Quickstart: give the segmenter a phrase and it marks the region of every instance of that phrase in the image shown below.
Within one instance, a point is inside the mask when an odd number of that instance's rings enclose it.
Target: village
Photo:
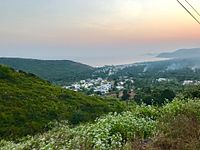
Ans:
[[[122,100],[124,96],[129,99],[133,99],[135,95],[135,89],[134,82],[133,78],[125,76],[122,76],[115,80],[111,79],[104,79],[100,77],[99,77],[95,79],[91,79],[81,80],[72,84],[68,86],[63,86],[63,88],[75,91],[80,91],[86,93],[86,94],[91,96],[96,95],[105,96],[109,96],[113,97],[122,98]],[[186,80],[181,83],[183,86],[192,85],[199,85],[200,83],[200,81]],[[158,82],[173,82],[173,79],[163,78],[158,78],[154,80]]]
[[[119,78],[121,79],[115,80],[111,80],[99,78],[95,79],[91,79],[83,80],[74,83],[69,86],[63,86],[63,88],[68,89],[75,91],[81,91],[86,93],[89,95],[99,95],[106,96],[119,97],[119,98],[123,97],[125,89],[126,90],[128,91],[130,95],[134,95],[132,94],[134,90],[134,81],[132,78],[124,77]]]

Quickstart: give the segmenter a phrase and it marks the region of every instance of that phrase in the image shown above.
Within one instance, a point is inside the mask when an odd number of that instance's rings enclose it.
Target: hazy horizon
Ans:
[[[0,28],[0,57],[17,57],[43,59],[63,59],[76,61],[94,66],[112,65],[121,64],[126,64],[143,61],[153,60],[152,56],[146,55],[150,53],[157,54],[163,52],[168,52],[183,48],[189,48],[200,47],[200,26],[184,9],[180,7],[176,0],[167,0],[169,1],[157,0],[152,1],[144,0],[72,0],[43,0],[39,1],[35,0],[20,0],[16,1],[10,0],[0,0],[0,17],[1,21]],[[196,6],[198,6],[195,0],[189,0]]]
[[[154,56],[146,55],[142,55],[144,56],[134,57],[136,58],[123,59],[120,61],[117,59],[113,59],[112,58],[111,63],[107,57],[107,59],[103,58],[105,59],[98,58],[98,60],[95,58],[86,58],[87,61],[82,61],[81,59],[77,58],[72,59],[60,58],[46,58],[32,57],[28,57],[12,56],[0,56],[0,58],[13,58],[28,59],[45,60],[66,60],[73,61],[75,62],[84,64],[89,65],[93,67],[101,67],[105,66],[120,65],[125,65],[137,63],[144,62],[158,61],[162,60],[166,60],[168,58],[159,58]],[[99,63],[93,63],[95,62],[101,62]],[[91,63],[88,62],[91,61]],[[96,61],[93,61],[94,60]]]

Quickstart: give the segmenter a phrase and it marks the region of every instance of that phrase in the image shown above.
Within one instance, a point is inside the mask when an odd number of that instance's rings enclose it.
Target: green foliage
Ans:
[[[200,140],[199,142],[200,134],[200,103],[199,99],[193,100],[181,100],[177,99],[170,103],[168,104],[162,108],[160,112],[160,116],[158,119],[158,136],[153,139],[149,146],[149,149],[161,149],[190,150],[196,150],[200,149]]]
[[[42,80],[33,74],[14,70],[4,66],[0,66],[0,136],[5,139],[0,141],[0,150],[7,150],[20,149],[24,150],[35,149],[86,149],[90,150],[95,149],[103,150],[112,149],[142,149],[143,146],[149,149],[200,149],[200,99],[200,86],[186,86],[185,89],[176,82],[171,82],[161,83],[153,82],[152,74],[148,76],[139,74],[135,83],[137,87],[135,100],[141,105],[129,103],[128,112],[119,113],[128,108],[121,103],[114,99],[105,99],[97,97],[90,97],[83,94],[62,89],[56,86],[52,86],[49,82]],[[116,112],[101,117],[90,123],[84,123],[90,121],[108,112]],[[187,79],[191,74],[186,77],[175,74],[181,81]],[[180,98],[172,99],[181,91]],[[70,124],[78,124],[83,123],[77,126],[73,126]],[[144,70],[139,66],[138,65],[138,70]],[[172,75],[174,71],[171,71],[166,77],[170,74]],[[187,68],[184,72],[189,74]],[[124,90],[124,95],[129,93]],[[4,141],[11,139],[15,141]],[[160,73],[159,75],[155,77],[160,77]],[[25,136],[28,134],[32,136]]]
[[[192,86],[188,86],[183,90],[182,95],[186,98],[192,98],[192,99],[196,98],[200,98],[200,85],[194,86],[196,85],[190,85]]]
[[[2,147],[8,149],[8,150],[12,148],[17,149],[21,148],[22,149],[84,149],[91,150],[89,149],[109,150],[122,148],[125,143],[130,140],[134,140],[134,139],[139,137],[143,139],[147,138],[153,135],[155,128],[155,124],[156,122],[149,118],[141,118],[135,116],[134,113],[127,112],[120,114],[110,114],[104,117],[102,117],[96,120],[95,123],[91,124],[82,125],[74,128],[70,128],[67,124],[60,126],[58,126],[52,130],[42,135],[38,135],[34,137],[27,138],[24,142],[24,140],[19,144],[15,144],[11,142],[5,143],[5,141],[1,141]]]
[[[129,90],[123,90],[122,100],[129,100],[130,96],[129,92],[127,91]]]
[[[168,102],[172,101],[175,97],[176,95],[174,91],[169,89],[164,89],[157,87],[159,88],[154,88],[152,89],[148,87],[141,89],[137,91],[137,93],[135,97],[135,101],[140,104],[143,103],[147,104],[148,105],[158,105],[160,106],[166,103],[167,102]]]
[[[145,103],[151,105],[153,104],[158,105],[163,105],[167,101],[171,101],[174,97],[182,92],[184,88],[183,84],[185,80],[193,80],[196,85],[200,79],[200,71],[199,67],[197,67],[200,63],[199,59],[189,58],[191,59],[172,59],[163,61],[151,62],[146,62],[134,64],[119,70],[113,75],[109,76],[109,79],[116,81],[119,79],[124,77],[130,79],[130,78],[134,80],[133,87],[135,95],[136,93],[135,100],[138,104]],[[198,90],[192,89],[186,93],[190,98],[196,97],[200,97]],[[163,81],[159,81],[160,78],[164,79]],[[129,86],[126,86],[125,89],[129,89]]]
[[[32,149],[47,149],[52,150],[69,149],[82,149],[93,150],[91,149],[105,150],[142,149],[146,146],[146,149],[173,149],[177,150],[184,149],[192,149],[196,150],[200,148],[200,144],[199,140],[200,136],[200,100],[175,99],[175,100],[161,107],[141,105],[132,105],[130,111],[118,114],[119,113],[111,113],[99,118],[93,123],[84,124],[74,127],[70,127],[67,122],[57,123],[53,124],[53,129],[45,133],[36,135],[32,137],[31,136],[25,137],[16,142],[1,140],[0,143],[0,149],[12,150],[15,149],[27,150]]]
[[[0,137],[5,138],[15,138],[23,136],[29,134],[35,134],[39,132],[43,132],[46,125],[48,123],[55,120],[59,121],[64,120],[69,120],[70,123],[75,124],[82,122],[90,121],[101,115],[106,113],[115,111],[120,112],[124,109],[122,104],[118,101],[113,99],[104,99],[97,97],[85,96],[84,94],[66,90],[56,86],[51,85],[50,83],[39,78],[37,76],[20,71],[17,72],[7,67],[0,65],[0,119]]]

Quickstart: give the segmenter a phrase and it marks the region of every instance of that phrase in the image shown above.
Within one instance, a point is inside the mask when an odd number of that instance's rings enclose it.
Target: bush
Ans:
[[[175,100],[161,107],[141,105],[132,105],[129,112],[119,113],[111,113],[96,119],[94,123],[88,123],[72,127],[67,122],[61,123],[57,122],[54,124],[48,124],[47,128],[53,127],[53,129],[47,132],[33,136],[28,136],[20,139],[15,143],[11,141],[0,141],[0,149],[4,150],[23,149],[21,150],[38,149],[47,149],[51,150],[58,149],[85,149],[90,150],[94,149],[101,150],[114,150],[149,149],[158,150],[162,149],[186,150],[190,149],[192,150],[196,150],[200,149],[200,102],[198,99],[192,100],[185,100],[175,99]],[[80,117],[81,111],[79,111],[76,115]]]
[[[57,125],[57,127],[50,131],[44,134],[33,137],[28,137],[27,139],[23,140],[19,143],[15,144],[11,142],[6,143],[2,140],[3,146],[1,147],[9,150],[11,146],[17,149],[21,148],[24,149],[89,149],[100,149],[98,150],[117,149],[122,148],[127,141],[134,140],[137,138],[145,139],[152,136],[154,134],[156,122],[149,118],[138,118],[132,112],[127,112],[122,114],[115,114],[117,113],[107,115],[96,120],[95,123],[91,124],[80,125],[80,126],[74,128],[70,128],[67,124],[63,125]]]

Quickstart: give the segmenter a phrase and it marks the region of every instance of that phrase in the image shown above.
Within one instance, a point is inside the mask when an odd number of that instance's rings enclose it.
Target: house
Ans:
[[[164,78],[158,78],[160,79],[156,79],[156,81],[161,82],[168,81],[168,79]]]
[[[192,80],[185,80],[183,83],[183,85],[190,85],[194,83]]]
[[[121,90],[125,88],[122,86],[116,86],[117,90]]]

